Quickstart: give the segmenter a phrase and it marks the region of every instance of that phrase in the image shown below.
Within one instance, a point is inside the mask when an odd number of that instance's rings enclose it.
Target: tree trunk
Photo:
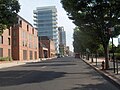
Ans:
[[[91,61],[93,64],[93,53],[91,53]]]
[[[109,55],[109,53],[108,49],[109,51],[108,45],[105,45],[104,48],[105,61],[105,69],[109,69],[109,57],[108,59]]]
[[[80,58],[84,59],[83,58],[83,52],[80,53]]]
[[[95,55],[96,61],[96,67],[97,65],[97,59],[98,55],[97,57],[97,51]]]
[[[89,54],[87,52],[86,59],[89,60]]]

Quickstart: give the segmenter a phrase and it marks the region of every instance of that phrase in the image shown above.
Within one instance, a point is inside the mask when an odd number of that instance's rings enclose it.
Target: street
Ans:
[[[79,59],[76,59],[72,57],[62,57],[64,58],[60,58],[38,62],[34,62],[19,66],[7,68],[5,69],[0,69],[0,90],[120,90],[111,83],[105,79],[96,71],[88,65],[83,61]]]

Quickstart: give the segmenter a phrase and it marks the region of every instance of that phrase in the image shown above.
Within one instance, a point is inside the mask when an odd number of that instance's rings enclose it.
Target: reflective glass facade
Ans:
[[[47,36],[52,39],[54,40],[56,49],[58,52],[58,37],[57,22],[57,13],[56,15],[57,11],[57,8],[56,10],[55,6],[50,6],[46,7],[39,7],[35,9],[37,10],[34,10],[34,21],[35,23],[34,24],[36,28],[38,31],[38,36]]]

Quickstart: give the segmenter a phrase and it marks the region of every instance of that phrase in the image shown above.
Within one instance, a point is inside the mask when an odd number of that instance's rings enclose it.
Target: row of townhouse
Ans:
[[[47,58],[51,57],[48,55],[52,52],[48,52],[50,48],[46,47],[48,49],[46,49],[47,51],[45,52],[41,53],[44,48],[44,47],[39,48],[40,44],[39,46],[40,41],[38,39],[37,31],[29,22],[22,18],[23,17],[18,16],[18,24],[14,25],[9,29],[4,30],[4,32],[0,37],[0,57],[10,57],[14,60],[30,60],[39,59],[40,55],[42,54],[42,58],[47,57]],[[46,43],[47,45],[51,43]],[[47,54],[45,53],[47,52]]]

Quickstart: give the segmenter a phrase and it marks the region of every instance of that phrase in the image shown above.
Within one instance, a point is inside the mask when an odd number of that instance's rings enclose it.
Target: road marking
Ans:
[[[42,68],[46,68],[48,66],[42,66],[44,67],[40,67]]]

